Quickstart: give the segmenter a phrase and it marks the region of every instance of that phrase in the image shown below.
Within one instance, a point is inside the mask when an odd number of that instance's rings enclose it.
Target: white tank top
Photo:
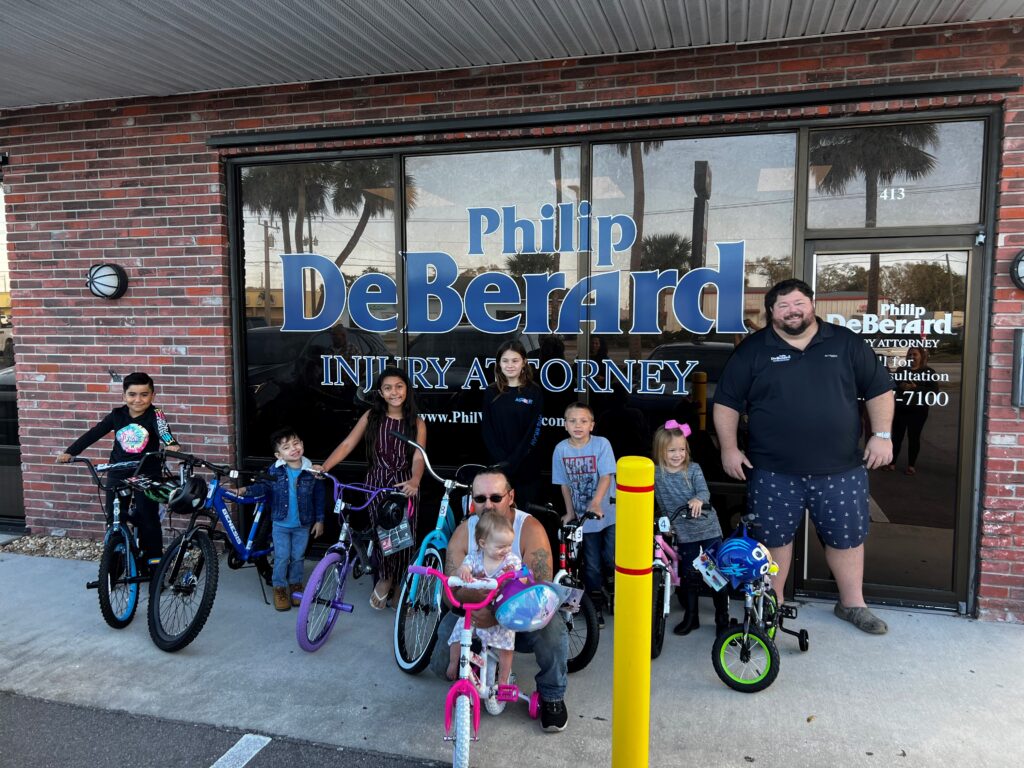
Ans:
[[[512,551],[519,553],[521,559],[523,559],[523,553],[521,549],[520,536],[522,527],[526,519],[531,516],[527,513],[516,509],[514,523],[513,521],[514,539],[512,545]],[[475,534],[475,528],[479,518],[476,514],[468,518],[468,528],[467,532],[468,540],[467,557],[472,556],[478,549]]]

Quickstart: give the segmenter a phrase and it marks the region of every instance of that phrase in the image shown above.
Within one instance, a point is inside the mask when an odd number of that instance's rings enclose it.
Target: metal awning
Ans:
[[[133,1],[0,0],[0,109],[128,97],[159,96],[279,84],[680,49],[727,44],[740,44],[1023,17],[1024,0],[301,0],[187,0]]]

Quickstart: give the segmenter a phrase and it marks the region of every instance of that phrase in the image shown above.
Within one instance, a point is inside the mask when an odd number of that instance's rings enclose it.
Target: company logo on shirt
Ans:
[[[791,360],[791,356],[788,354],[780,354],[770,358],[771,362],[776,363],[783,362],[787,362]]]
[[[530,398],[521,396],[515,398],[515,402],[528,405],[532,405],[534,401]]]

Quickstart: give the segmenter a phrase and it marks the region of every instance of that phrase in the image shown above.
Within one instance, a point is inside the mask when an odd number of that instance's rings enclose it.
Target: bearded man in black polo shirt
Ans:
[[[770,325],[743,340],[729,359],[715,390],[713,418],[720,444],[723,467],[730,476],[748,482],[748,509],[757,516],[757,536],[770,550],[779,567],[774,586],[781,600],[792,557],[794,535],[806,508],[825,547],[825,557],[839,588],[835,614],[871,634],[885,634],[888,626],[866,607],[863,595],[864,544],[869,522],[867,470],[889,465],[892,455],[890,431],[894,408],[892,377],[863,340],[848,330],[815,317],[812,290],[804,281],[792,279],[779,282],[764,297]],[[740,415],[745,412],[749,420],[749,442],[746,454],[737,447],[737,431]],[[872,435],[861,449],[861,398],[871,424]]]

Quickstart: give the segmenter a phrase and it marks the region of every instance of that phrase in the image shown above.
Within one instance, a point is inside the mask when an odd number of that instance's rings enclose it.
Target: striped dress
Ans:
[[[370,465],[366,480],[367,484],[377,487],[392,487],[411,478],[412,468],[406,444],[389,433],[392,429],[403,433],[403,425],[400,419],[385,417],[378,426],[375,449],[370,457]],[[380,558],[378,580],[390,580],[396,588],[404,577],[416,550],[415,545],[388,556]],[[415,536],[419,493],[413,499],[413,514],[409,522]],[[376,527],[376,512],[384,498],[379,496],[371,508],[371,519]]]

